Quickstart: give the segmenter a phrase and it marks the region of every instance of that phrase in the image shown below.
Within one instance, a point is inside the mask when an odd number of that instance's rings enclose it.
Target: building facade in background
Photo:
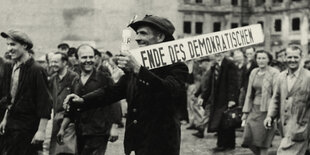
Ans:
[[[19,29],[27,33],[31,37],[34,42],[34,48],[37,58],[49,52],[56,51],[58,43],[66,42],[73,46],[86,42],[90,43],[100,49],[107,50],[117,54],[121,49],[122,31],[126,27],[133,16],[138,15],[138,19],[142,19],[145,14],[152,14],[165,17],[171,20],[174,24],[176,28],[176,35],[182,32],[182,23],[180,14],[178,12],[178,0],[98,0],[50,0],[46,1],[38,0],[0,0],[0,30],[5,31],[9,29]],[[6,49],[5,42],[0,42],[0,56],[3,56]],[[134,40],[134,31],[133,36],[132,40]]]
[[[185,37],[205,33],[209,33],[227,29],[229,29],[247,25],[260,23],[262,25],[265,36],[265,43],[259,46],[259,47],[272,52],[278,51],[291,43],[301,44],[305,52],[308,50],[310,35],[308,35],[310,30],[309,22],[310,0],[183,0],[180,5],[178,10],[183,15],[183,34],[178,37]]]

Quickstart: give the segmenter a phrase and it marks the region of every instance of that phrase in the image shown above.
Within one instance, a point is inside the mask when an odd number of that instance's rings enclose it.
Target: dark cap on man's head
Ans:
[[[59,48],[65,48],[69,49],[70,48],[68,44],[66,43],[61,43],[56,47]]]
[[[155,27],[156,29],[165,34],[167,38],[166,37],[167,41],[175,40],[174,39],[173,34],[175,30],[175,28],[171,22],[168,19],[156,16],[150,15],[146,15],[143,19],[132,23],[128,25],[128,26],[132,28],[136,31],[141,26],[147,26],[147,25]]]
[[[31,40],[27,34],[18,30],[10,30],[7,32],[1,32],[1,36],[4,38],[9,38],[13,40],[22,44],[26,44],[28,50],[32,49],[33,45],[32,41]]]

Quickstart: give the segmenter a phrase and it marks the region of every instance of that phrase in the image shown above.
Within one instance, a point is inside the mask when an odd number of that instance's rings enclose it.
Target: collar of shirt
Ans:
[[[17,68],[18,70],[22,65],[27,64],[25,63],[31,59],[31,57],[27,58],[29,59],[23,59],[20,61],[14,63],[13,70],[14,72]]]
[[[292,77],[298,77],[300,73],[301,67],[299,67],[296,71],[292,73],[288,70],[287,71],[287,76],[294,78]]]
[[[66,72],[62,75],[58,75],[60,82],[68,73],[68,72],[67,68],[64,68],[64,72]]]

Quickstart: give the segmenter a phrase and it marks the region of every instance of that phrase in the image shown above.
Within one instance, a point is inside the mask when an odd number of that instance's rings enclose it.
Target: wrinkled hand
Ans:
[[[63,144],[64,130],[59,130],[59,131],[56,138],[58,144],[61,145]]]
[[[229,101],[228,104],[228,108],[230,108],[236,105],[235,101]]]
[[[45,132],[41,131],[38,130],[33,138],[31,142],[31,144],[43,144],[43,142],[45,138]]]
[[[116,127],[116,124],[113,124],[111,130],[110,131],[110,135],[109,140],[110,142],[114,142],[118,140],[118,135]]]
[[[123,53],[122,51],[122,56],[117,56],[117,61],[118,67],[119,67],[128,71],[135,71],[133,72],[138,73],[141,67],[141,66],[137,61],[130,53],[131,52],[125,51]]]
[[[267,116],[264,121],[264,127],[267,129],[271,129],[272,127],[272,118]]]
[[[76,104],[80,104],[84,103],[84,99],[75,94],[69,94],[71,95],[67,95],[65,99],[64,98],[63,107],[65,108],[66,110],[66,108],[69,103],[70,99],[72,99],[73,103]]]
[[[0,124],[0,135],[3,135],[5,133],[6,123],[7,123],[6,120],[3,120]]]

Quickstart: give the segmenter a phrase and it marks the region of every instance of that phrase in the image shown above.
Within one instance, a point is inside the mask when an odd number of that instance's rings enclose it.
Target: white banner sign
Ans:
[[[252,25],[233,29],[216,32],[178,40],[163,43],[130,50],[133,55],[141,65],[149,69],[153,69],[172,64],[178,62],[182,62],[197,58],[206,56],[217,53],[236,49],[256,44],[262,43],[264,40],[264,35],[260,24]]]

